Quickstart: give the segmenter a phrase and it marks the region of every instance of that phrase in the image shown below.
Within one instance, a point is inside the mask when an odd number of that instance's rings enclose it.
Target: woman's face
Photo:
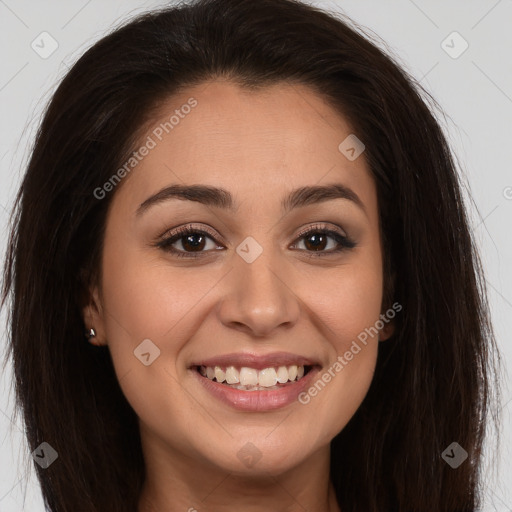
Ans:
[[[121,388],[139,418],[145,452],[166,453],[175,460],[204,464],[237,474],[267,472],[277,475],[325,449],[356,411],[370,386],[376,362],[378,339],[373,330],[362,344],[361,335],[378,322],[383,294],[383,272],[376,189],[363,155],[355,158],[361,147],[351,144],[351,128],[318,96],[304,86],[278,84],[253,93],[221,80],[201,84],[169,99],[158,120],[140,140],[139,158],[115,193],[109,212],[104,243],[102,288],[93,290],[96,303],[85,310],[87,324],[96,328],[99,340],[108,344]],[[217,189],[177,195],[160,191],[172,186],[185,188],[193,185]],[[237,377],[246,386],[258,382],[256,389],[236,389]],[[381,341],[391,335],[391,323],[379,332]],[[189,225],[193,233],[175,232]],[[198,366],[211,367],[202,376]],[[299,381],[303,364],[306,372]]]

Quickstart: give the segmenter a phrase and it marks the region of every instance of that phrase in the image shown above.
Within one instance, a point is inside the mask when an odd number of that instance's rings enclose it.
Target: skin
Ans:
[[[306,405],[297,402],[269,412],[240,412],[214,398],[198,384],[188,367],[194,361],[232,352],[268,353],[281,350],[318,359],[324,369],[329,368],[366,327],[373,326],[384,311],[382,254],[376,189],[363,155],[351,162],[337,148],[353,130],[324,100],[307,87],[282,83],[250,92],[228,81],[216,80],[190,88],[168,100],[161,108],[162,118],[152,125],[141,141],[192,96],[199,104],[144,158],[116,190],[107,220],[100,284],[91,288],[91,304],[83,310],[86,325],[96,328],[98,344],[108,344],[122,390],[138,416],[147,471],[139,512],[213,510],[220,512],[236,510],[340,511],[329,478],[329,443],[355,413],[367,393],[375,368],[378,344],[393,333],[391,321]],[[236,213],[188,200],[171,199],[153,206],[137,217],[137,206],[161,189],[175,183],[212,185],[229,190],[238,206]],[[198,258],[181,258],[152,245],[166,231],[190,223],[219,235],[208,241]],[[338,198],[302,207],[282,215],[281,198],[299,186],[334,184],[349,186],[360,198],[365,210],[350,200]],[[312,258],[311,237],[297,238],[298,231],[318,223],[347,235],[358,245],[335,254],[327,252],[339,244],[330,237],[323,256]],[[132,353],[143,339],[150,339],[161,351],[159,358],[146,367]],[[261,255],[249,265],[235,249],[249,235],[264,249]],[[262,454],[257,464],[248,468],[236,455],[250,441]],[[173,246],[183,252],[182,237]]]

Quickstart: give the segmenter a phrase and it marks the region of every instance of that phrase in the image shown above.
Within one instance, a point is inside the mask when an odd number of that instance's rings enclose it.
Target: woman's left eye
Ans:
[[[306,248],[306,252],[313,252],[308,256],[326,256],[330,254],[337,253],[355,247],[355,242],[345,235],[337,231],[323,228],[311,228],[299,236],[299,240]],[[329,248],[329,239],[333,242]]]
[[[213,234],[188,226],[186,226],[175,230],[167,237],[153,244],[163,250],[179,257],[195,258],[206,252],[210,252],[223,247],[216,244]],[[292,244],[293,249],[302,243],[304,247],[299,250],[310,253],[309,256],[325,256],[355,247],[357,245],[348,237],[340,232],[318,226],[314,226],[300,233],[295,244]],[[210,246],[208,249],[208,241],[211,241]]]

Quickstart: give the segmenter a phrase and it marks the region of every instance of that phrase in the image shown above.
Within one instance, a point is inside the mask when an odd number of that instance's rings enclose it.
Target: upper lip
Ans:
[[[309,366],[320,365],[319,362],[311,358],[286,352],[274,352],[266,354],[260,355],[252,353],[233,353],[216,356],[196,362],[191,364],[191,367],[198,366],[213,367],[217,366],[224,367],[232,366],[239,367],[247,367],[260,370],[265,368],[274,367],[295,365],[300,366]]]

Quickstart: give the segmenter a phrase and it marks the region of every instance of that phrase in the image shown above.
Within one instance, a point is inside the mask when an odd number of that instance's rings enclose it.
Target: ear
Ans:
[[[379,341],[386,341],[395,333],[395,324],[394,317],[396,313],[391,317],[388,317],[388,311],[393,310],[394,312],[394,306],[393,302],[395,291],[396,275],[396,271],[392,271],[385,274],[384,281],[384,293],[382,307],[383,311],[379,317],[384,325],[379,333]]]
[[[391,337],[394,334],[395,330],[395,325],[394,320],[387,319],[389,320],[387,322],[383,320],[384,325],[382,329],[380,330],[379,335],[379,341],[385,341]]]
[[[90,340],[90,343],[97,346],[105,346],[108,344],[106,338],[104,316],[101,297],[98,287],[95,286],[90,289],[88,301],[87,299],[82,309],[82,313],[86,330],[87,332],[92,328],[95,330],[96,336]]]

